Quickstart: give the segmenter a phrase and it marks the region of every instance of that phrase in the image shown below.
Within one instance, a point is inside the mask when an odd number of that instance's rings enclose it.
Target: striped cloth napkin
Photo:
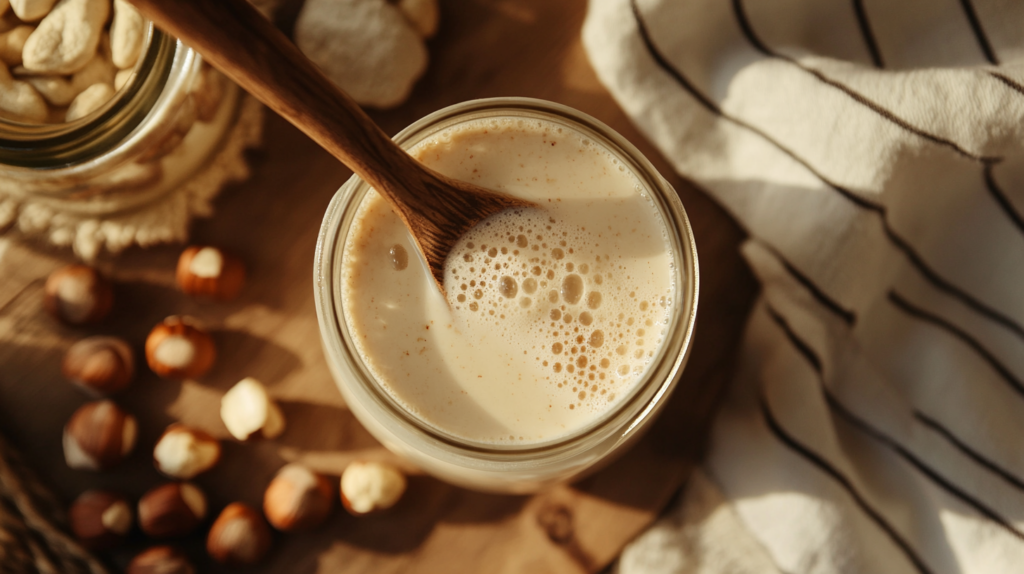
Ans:
[[[999,0],[591,0],[582,38],[597,73],[627,113],[682,174],[696,182],[735,216],[751,235],[742,252],[762,284],[762,294],[748,322],[731,394],[715,422],[708,458],[675,509],[624,553],[617,567],[622,574],[682,572],[709,573],[998,573],[1024,570],[1024,1]]]

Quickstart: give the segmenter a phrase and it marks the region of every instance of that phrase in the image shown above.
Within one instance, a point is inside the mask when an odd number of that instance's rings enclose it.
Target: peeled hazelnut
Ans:
[[[353,462],[345,469],[341,478],[341,500],[345,508],[352,514],[357,516],[388,509],[398,502],[406,488],[406,477],[396,468],[388,464],[377,462]]]
[[[206,516],[207,504],[205,496],[199,488],[190,483],[169,483],[151,489],[139,500],[138,515],[140,528],[148,536],[157,538],[182,536],[194,530]]]
[[[157,443],[154,450],[154,462],[159,471],[171,477],[188,480],[216,465],[221,456],[221,447],[219,442],[206,432],[179,424],[172,424],[166,430]]]
[[[183,554],[169,546],[154,546],[137,555],[129,564],[126,570],[126,574],[196,574],[196,569]]]
[[[76,499],[69,510],[69,518],[71,529],[78,540],[89,550],[108,550],[122,543],[131,528],[133,520],[131,507],[125,498],[110,492],[99,490],[91,490],[85,492]]]
[[[145,351],[147,362],[152,370],[161,377],[176,379],[202,376],[213,366],[216,355],[213,339],[189,317],[171,316],[153,328],[146,340]]]
[[[281,531],[288,531],[315,527],[322,523],[332,511],[334,498],[331,483],[323,476],[300,464],[292,463],[282,468],[276,475],[264,493],[264,513],[271,525]]]
[[[254,378],[249,377],[240,381],[223,396],[221,407],[221,417],[229,432],[236,438],[243,441],[255,438],[275,438],[283,432],[285,427],[284,418],[278,406],[271,400],[262,384]]]
[[[128,343],[120,338],[96,336],[80,340],[71,346],[65,354],[62,366],[63,375],[72,382],[93,394],[104,395],[120,391],[128,387],[134,375],[134,360],[132,351]]]
[[[271,540],[269,528],[256,511],[244,504],[235,502],[227,506],[212,525],[207,540],[207,550],[211,557],[224,564],[233,566],[250,565],[258,563],[270,549]]]
[[[113,292],[110,284],[93,268],[83,265],[70,265],[52,272],[45,283],[44,292],[44,305],[48,312],[58,319],[69,324],[78,325],[98,322],[109,313],[113,302]]]
[[[66,462],[73,469],[103,470],[114,466],[127,457],[134,447],[137,433],[136,419],[122,410],[115,404],[108,400],[86,403],[74,413],[64,429],[63,443]]]
[[[177,283],[183,292],[192,296],[202,296],[224,301],[233,299],[237,296],[245,282],[245,268],[240,260],[215,247],[205,246],[190,246],[182,253],[178,262],[176,276]]]

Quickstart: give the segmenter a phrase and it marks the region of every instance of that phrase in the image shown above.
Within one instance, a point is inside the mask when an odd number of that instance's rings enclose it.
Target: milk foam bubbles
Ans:
[[[660,214],[635,177],[608,151],[568,127],[544,121],[508,118],[468,122],[446,130],[417,145],[410,153],[428,166],[447,175],[531,200],[539,207],[504,212],[478,225],[460,240],[446,264],[444,285],[447,299],[438,292],[400,219],[383,199],[372,192],[363,200],[346,242],[343,265],[345,315],[359,353],[383,390],[414,416],[443,433],[476,443],[525,445],[553,440],[580,430],[618,405],[638,384],[661,345],[674,310],[674,259]]]

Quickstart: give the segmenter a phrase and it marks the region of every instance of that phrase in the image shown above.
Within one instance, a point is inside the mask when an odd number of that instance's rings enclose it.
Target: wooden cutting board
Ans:
[[[217,216],[193,224],[193,241],[223,246],[240,254],[249,266],[250,280],[240,300],[227,304],[195,302],[175,291],[173,273],[180,246],[130,250],[117,259],[104,259],[98,266],[115,280],[115,312],[97,329],[61,327],[41,310],[42,284],[50,270],[72,261],[71,255],[9,234],[0,239],[0,428],[56,492],[68,502],[88,487],[116,488],[135,498],[162,480],[150,463],[152,444],[169,422],[182,421],[225,439],[222,464],[196,481],[208,494],[214,512],[235,499],[259,506],[267,481],[284,462],[298,460],[335,476],[353,459],[394,459],[353,418],[335,387],[321,353],[313,300],[312,263],[317,231],[326,205],[350,173],[284,121],[272,116],[265,122],[265,148],[252,154],[252,180],[225,190],[217,202]],[[443,4],[441,32],[430,42],[431,66],[405,106],[372,116],[391,134],[438,108],[469,99],[510,95],[542,98],[573,106],[608,123],[641,149],[678,190],[694,228],[701,264],[699,316],[692,358],[670,403],[648,435],[625,456],[590,478],[531,497],[495,496],[466,491],[414,472],[405,498],[390,513],[357,519],[338,511],[325,526],[309,534],[276,535],[270,560],[253,572],[282,573],[333,572],[596,572],[610,563],[625,544],[653,520],[681,486],[701,454],[710,417],[728,379],[740,332],[757,287],[736,253],[744,234],[720,208],[674,172],[629,122],[593,74],[580,41],[585,0],[454,0]],[[72,471],[63,464],[61,430],[69,415],[87,399],[61,378],[59,365],[63,352],[75,340],[94,333],[126,337],[139,351],[150,327],[169,314],[192,314],[211,326],[221,357],[211,373],[197,381],[163,382],[143,367],[132,389],[116,400],[140,419],[140,442],[131,460],[108,474]],[[231,441],[218,416],[219,398],[228,387],[247,375],[262,379],[280,402],[290,426],[278,441],[244,445]],[[220,571],[202,552],[202,533],[179,542],[206,573]],[[149,543],[137,532],[126,549],[110,558],[119,567]],[[286,27],[295,10],[282,16]]]

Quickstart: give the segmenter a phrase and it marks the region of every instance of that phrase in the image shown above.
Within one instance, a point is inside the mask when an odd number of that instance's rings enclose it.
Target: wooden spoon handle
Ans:
[[[133,4],[159,27],[198,51],[205,59],[248,92],[296,126],[375,188],[387,195],[408,193],[407,174],[422,173],[425,169],[394,143],[347,94],[339,89],[269,21],[245,0],[131,0]],[[403,197],[402,201],[415,203],[425,198]]]

